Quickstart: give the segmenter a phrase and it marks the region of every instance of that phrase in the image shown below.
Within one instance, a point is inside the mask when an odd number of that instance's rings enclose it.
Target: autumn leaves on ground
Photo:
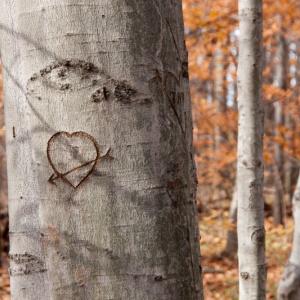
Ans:
[[[238,277],[237,260],[225,257],[220,254],[225,247],[226,239],[226,232],[230,225],[227,221],[227,217],[228,213],[221,210],[214,210],[211,215],[205,216],[201,216],[200,224],[201,236],[201,250],[203,258],[203,276],[204,294],[206,300],[222,299],[227,300],[238,300]],[[286,227],[281,226],[275,227],[271,218],[266,218],[265,222],[266,232],[266,254],[268,274],[267,275],[267,299],[276,299],[277,287],[281,277],[285,265],[291,250],[293,225],[291,218],[287,219]]]

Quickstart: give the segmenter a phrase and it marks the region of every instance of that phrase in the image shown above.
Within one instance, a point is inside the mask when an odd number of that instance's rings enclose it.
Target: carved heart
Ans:
[[[100,157],[99,147],[95,139],[85,132],[75,132],[71,134],[66,132],[57,132],[48,140],[47,155],[50,164],[55,173],[50,177],[49,182],[55,185],[55,180],[60,179],[75,189],[87,179],[94,169]]]

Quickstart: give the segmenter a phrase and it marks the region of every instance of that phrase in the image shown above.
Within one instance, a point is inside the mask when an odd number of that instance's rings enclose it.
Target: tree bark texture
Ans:
[[[239,117],[238,150],[238,244],[240,291],[239,300],[260,299],[265,299],[266,268],[265,259],[265,240],[264,217],[263,184],[263,112],[261,90],[261,62],[262,50],[261,46],[262,38],[262,2],[259,0],[239,0],[240,31],[239,61],[238,72],[238,103]]]
[[[7,137],[9,189],[11,281],[12,299],[32,300],[37,299],[146,299],[202,299],[198,227],[195,202],[196,178],[192,147],[192,128],[188,81],[188,63],[184,40],[181,1],[83,0],[48,0],[40,1],[2,0],[1,5],[1,50],[3,66]]]
[[[294,192],[292,201],[293,203],[294,230],[293,241],[293,246],[290,258],[286,266],[279,285],[278,290],[278,300],[296,300],[300,299],[300,176],[298,176],[297,186]]]

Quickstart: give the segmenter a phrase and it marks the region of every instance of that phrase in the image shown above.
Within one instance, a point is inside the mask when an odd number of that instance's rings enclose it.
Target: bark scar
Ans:
[[[38,257],[29,253],[25,252],[24,254],[10,254],[11,266],[9,270],[10,275],[12,276],[23,275],[42,272],[46,272],[47,270],[45,266],[43,261]]]

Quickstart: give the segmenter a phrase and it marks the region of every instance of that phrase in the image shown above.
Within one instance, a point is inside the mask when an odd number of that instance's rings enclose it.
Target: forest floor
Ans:
[[[212,212],[211,216],[201,216],[200,224],[201,240],[202,267],[204,271],[203,275],[204,295],[204,300],[213,300],[217,299],[226,300],[238,300],[238,264],[237,260],[232,260],[220,255],[225,247],[227,230],[230,226],[227,220],[227,214],[221,214],[219,210]],[[285,228],[282,226],[275,227],[272,222],[272,218],[265,218],[266,240],[266,249],[267,275],[267,300],[276,299],[277,287],[281,277],[284,268],[291,251],[292,245],[293,222],[291,218],[287,218]]]
[[[217,299],[226,300],[234,300],[238,299],[238,283],[237,260],[232,260],[220,255],[226,244],[226,233],[229,226],[226,213],[221,213],[217,210],[212,212],[209,216],[200,216],[201,245],[202,265],[204,271],[203,278],[205,300],[213,300]],[[281,226],[275,228],[270,217],[265,220],[266,236],[266,248],[268,275],[267,278],[267,299],[276,299],[276,294],[277,286],[288,257],[290,253],[292,245],[293,222],[291,218],[287,218],[285,229]],[[10,292],[9,277],[7,268],[0,268],[0,300],[10,300]]]

